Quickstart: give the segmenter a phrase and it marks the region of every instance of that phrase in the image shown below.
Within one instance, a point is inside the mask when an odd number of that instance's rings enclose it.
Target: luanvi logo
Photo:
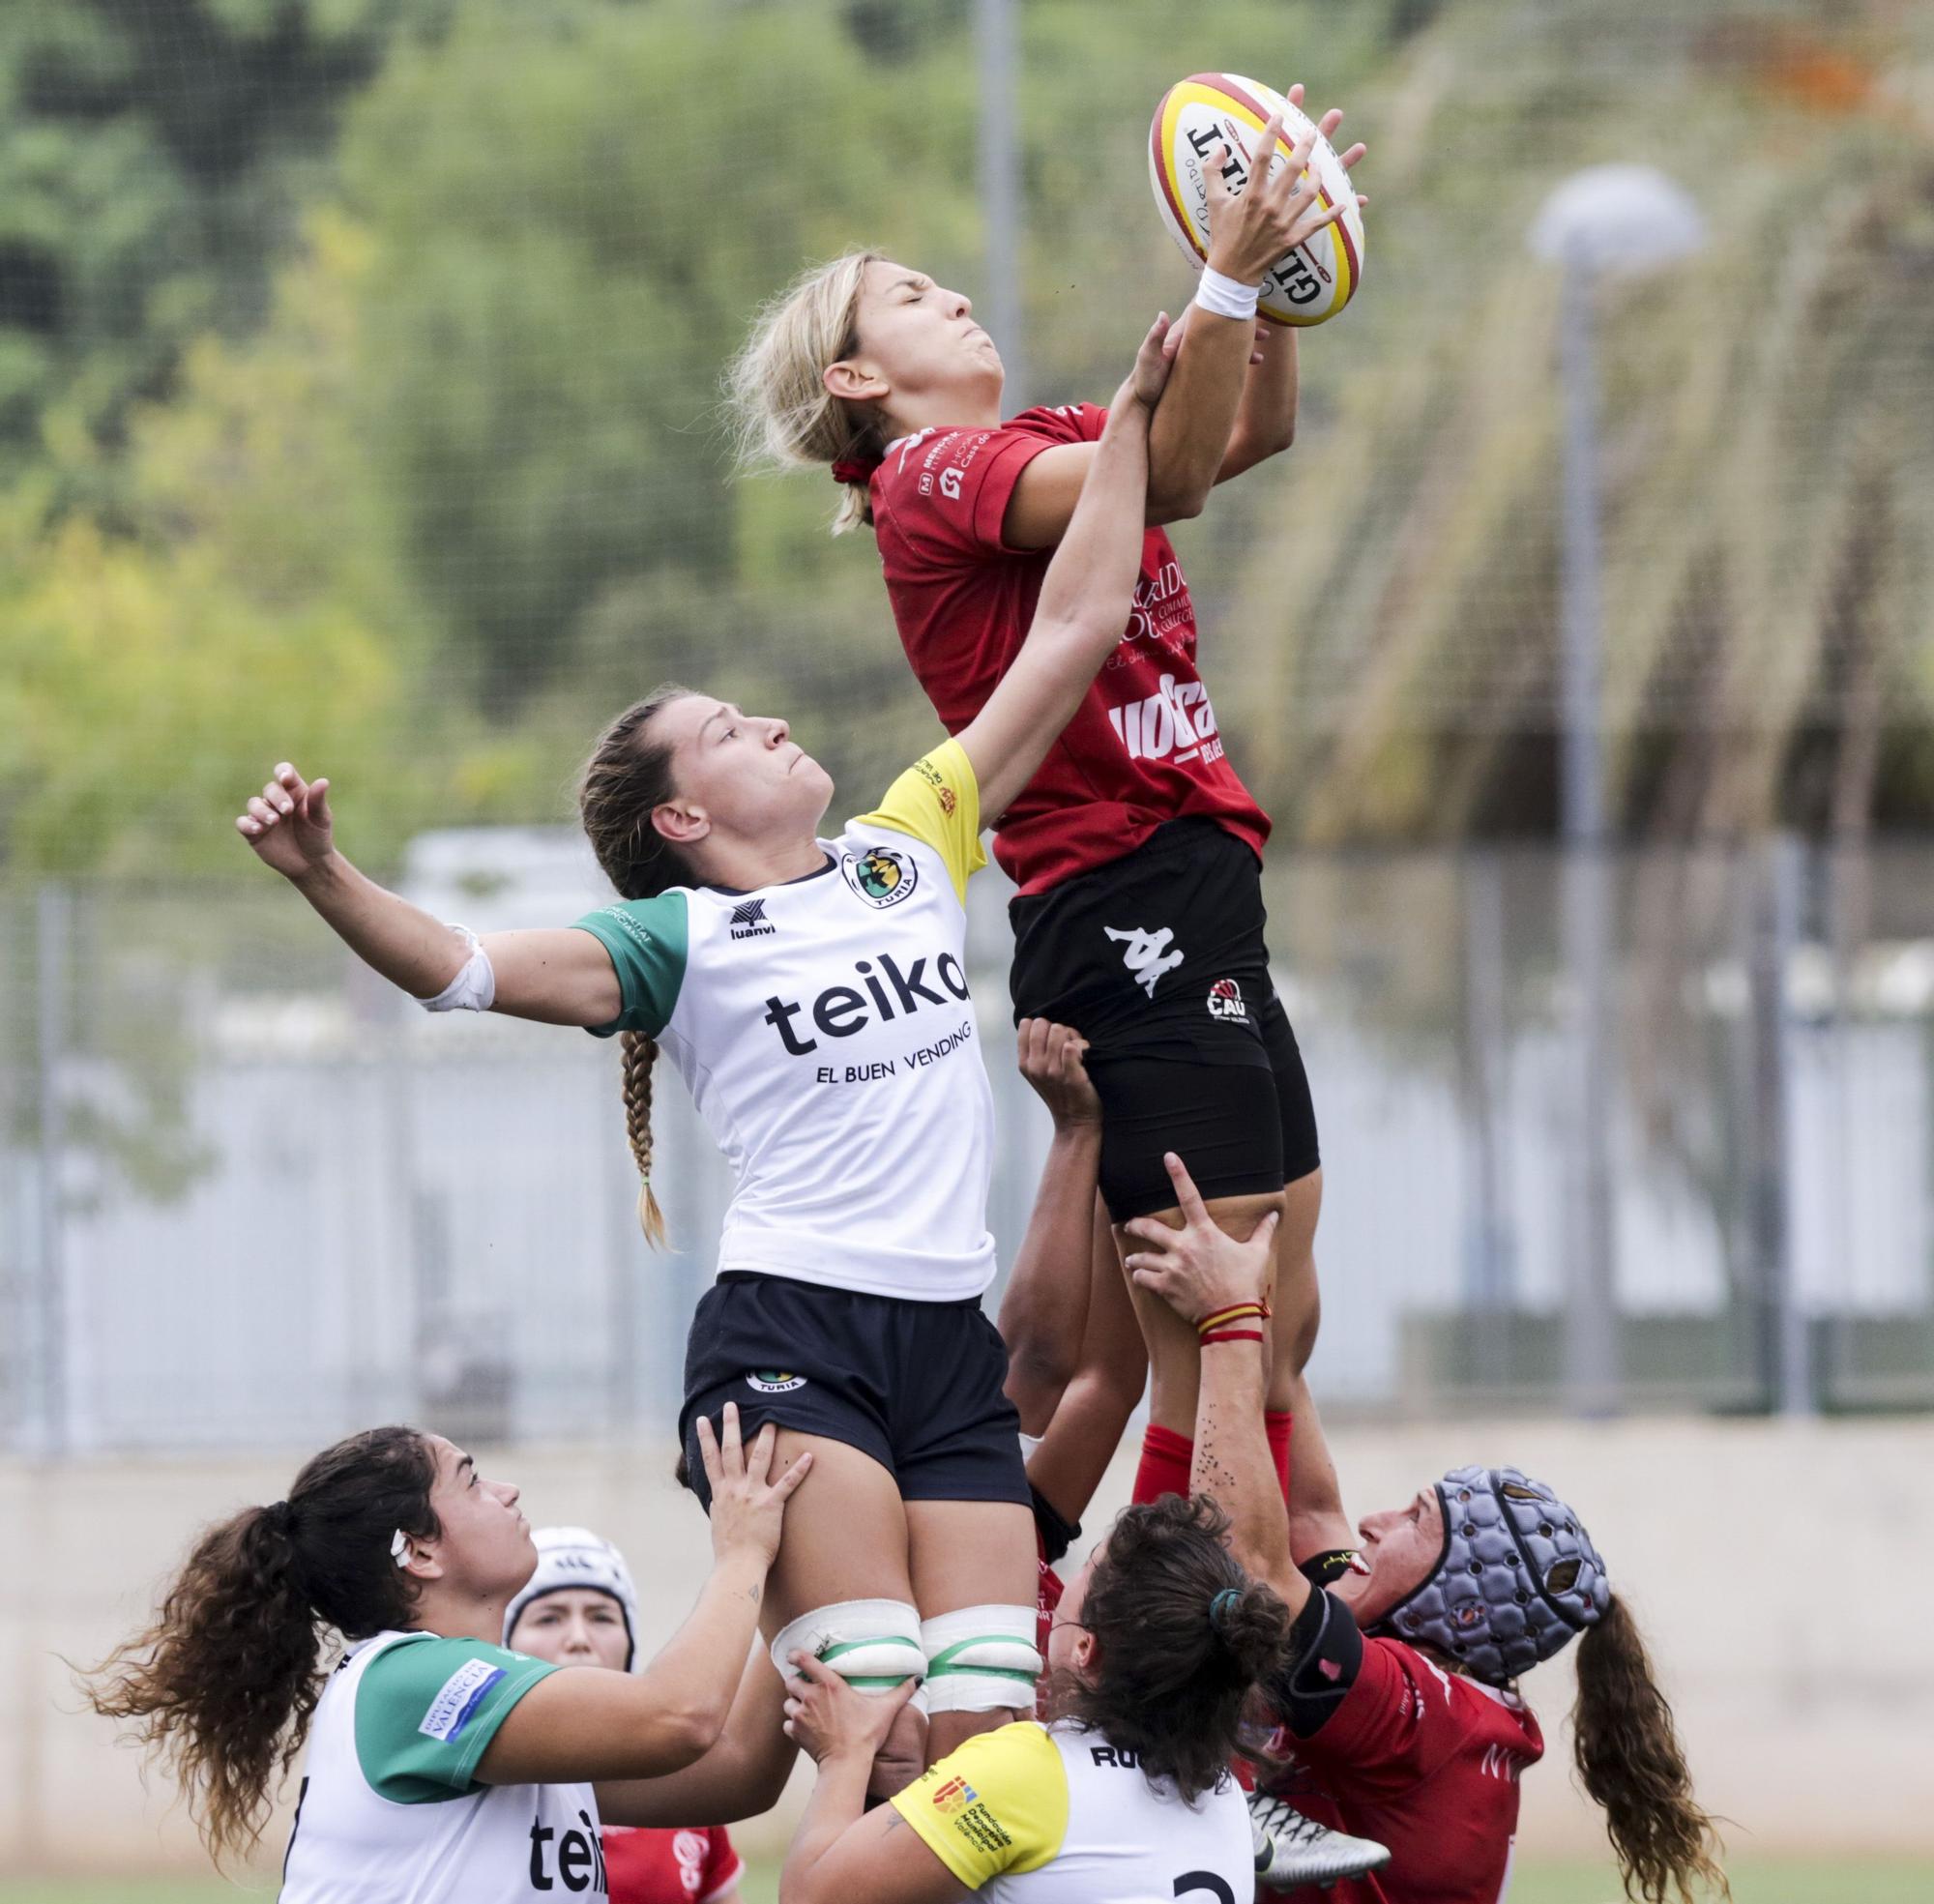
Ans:
[[[765,910],[767,902],[763,897],[745,901],[733,909],[728,922],[729,937],[734,941],[759,936],[776,934],[776,925],[766,918]]]

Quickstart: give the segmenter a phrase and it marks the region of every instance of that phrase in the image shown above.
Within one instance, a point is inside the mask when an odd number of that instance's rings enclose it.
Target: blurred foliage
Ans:
[[[602,719],[658,678],[675,675],[784,713],[860,797],[933,728],[896,646],[867,539],[828,540],[833,485],[813,477],[731,481],[717,379],[756,306],[809,260],[869,242],[978,288],[974,42],[965,0],[76,0],[0,12],[0,864],[120,870],[246,865],[226,822],[278,756],[333,776],[357,851],[380,859],[425,820],[561,818],[572,765]],[[1180,531],[1225,728],[1288,837],[1412,838],[1548,832],[1554,814],[1555,285],[1522,240],[1543,192],[1574,165],[1647,156],[1694,188],[1712,226],[1712,249],[1675,274],[1604,290],[1606,634],[1621,810],[1634,831],[1724,833],[1774,818],[1836,832],[1934,818],[1934,19],[1887,0],[1826,6],[1589,0],[1232,0],[1178,34],[1174,9],[1146,0],[1020,0],[1028,395],[1055,400],[1105,392],[1154,306],[1182,304],[1189,280],[1146,201],[1146,113],[1181,71],[1222,66],[1348,103],[1373,198],[1365,291],[1341,322],[1304,337],[1301,442]]]

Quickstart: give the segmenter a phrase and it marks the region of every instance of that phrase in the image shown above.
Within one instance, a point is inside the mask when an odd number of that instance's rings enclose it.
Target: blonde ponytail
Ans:
[[[858,312],[866,266],[883,260],[881,252],[858,249],[806,272],[760,311],[750,336],[727,371],[728,401],[734,416],[739,464],[745,470],[877,464],[884,445],[883,425],[875,409],[835,398],[825,387],[824,370],[859,350]],[[843,501],[832,527],[835,536],[872,521],[868,479],[842,481]]]
[[[643,1033],[628,1031],[621,1034],[622,1084],[630,1146],[641,1179],[638,1211],[641,1227],[651,1247],[663,1247],[668,1240],[665,1222],[651,1184],[653,1142],[651,1127],[652,1072],[659,1046]]]

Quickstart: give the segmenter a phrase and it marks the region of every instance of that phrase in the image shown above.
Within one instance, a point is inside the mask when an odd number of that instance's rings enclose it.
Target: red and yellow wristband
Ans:
[[[1251,1302],[1227,1306],[1204,1318],[1197,1325],[1199,1345],[1207,1346],[1221,1342],[1246,1340],[1260,1342],[1264,1339],[1262,1330],[1239,1328],[1234,1325],[1251,1321],[1267,1321],[1272,1313],[1267,1302]]]

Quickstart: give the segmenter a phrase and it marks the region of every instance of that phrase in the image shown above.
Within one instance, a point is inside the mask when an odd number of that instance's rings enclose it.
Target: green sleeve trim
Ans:
[[[425,1635],[390,1644],[366,1669],[357,1687],[353,1724],[357,1760],[366,1781],[381,1799],[404,1804],[447,1801],[480,1790],[474,1771],[505,1718],[529,1689],[557,1667],[480,1641]]]
[[[591,1028],[594,1036],[608,1037],[622,1031],[637,1031],[656,1039],[671,1019],[685,976],[689,947],[688,895],[677,890],[648,899],[614,902],[580,919],[575,926],[596,936],[608,952],[621,985],[622,1013],[606,1026]]]

